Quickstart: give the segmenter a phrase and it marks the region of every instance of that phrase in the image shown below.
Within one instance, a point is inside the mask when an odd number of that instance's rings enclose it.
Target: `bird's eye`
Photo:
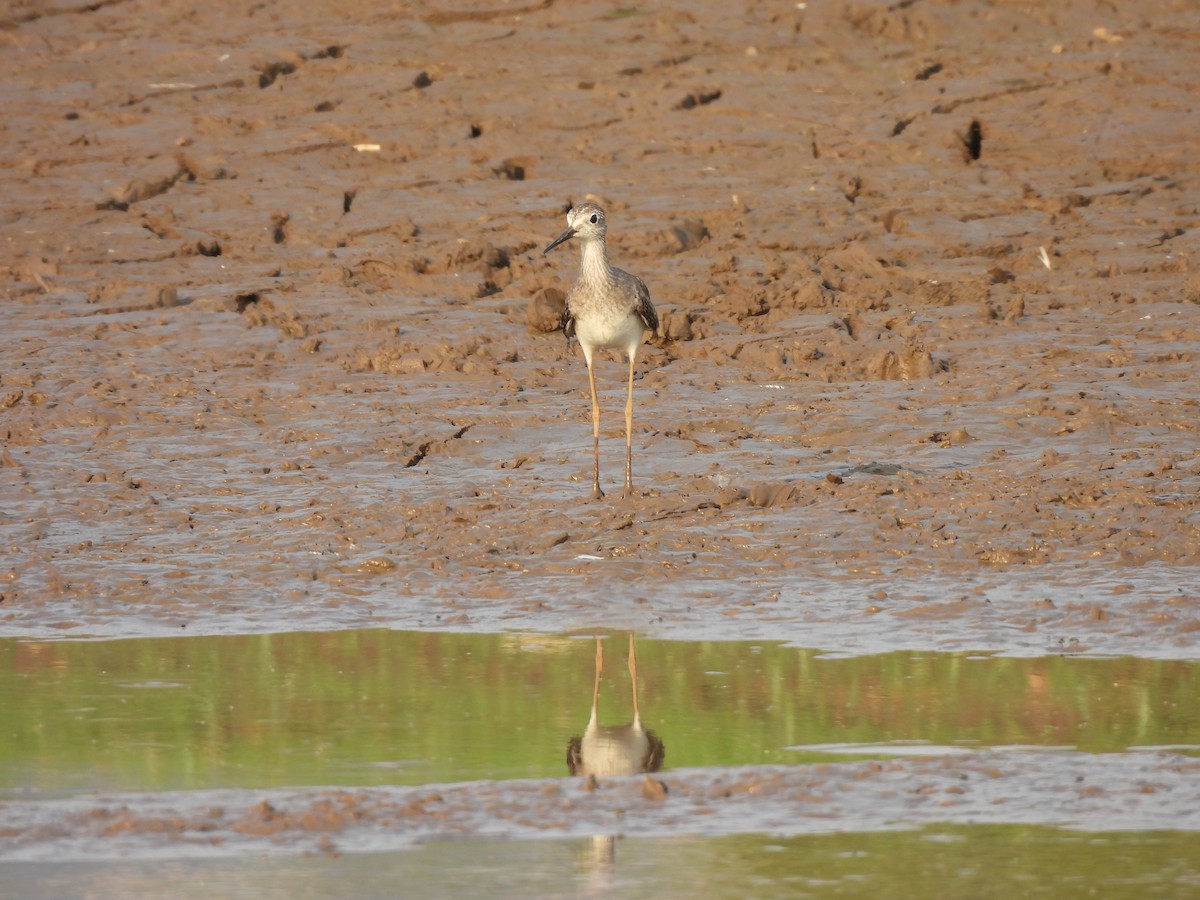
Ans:
[[[597,214],[592,214],[590,218],[590,222],[594,224],[598,222],[599,218]]]

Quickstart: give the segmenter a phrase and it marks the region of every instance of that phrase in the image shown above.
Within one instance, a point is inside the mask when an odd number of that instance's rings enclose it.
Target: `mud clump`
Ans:
[[[566,295],[561,289],[553,287],[545,287],[537,290],[529,300],[527,315],[527,321],[531,330],[540,333],[548,333],[560,330],[562,316],[565,310],[566,302]]]

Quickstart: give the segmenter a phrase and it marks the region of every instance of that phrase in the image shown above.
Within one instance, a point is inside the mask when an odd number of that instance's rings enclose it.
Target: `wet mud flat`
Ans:
[[[743,11],[705,3],[650,9],[345,3],[337,10],[118,2],[19,4],[1,14],[0,304],[0,635],[24,638],[253,633],[360,628],[559,632],[611,627],[694,641],[772,637],[849,656],[895,649],[986,650],[1017,656],[1087,652],[1196,660],[1200,647],[1199,279],[1195,273],[1200,195],[1192,126],[1200,14],[1187,2],[1116,10],[1075,2],[1040,11],[1013,3],[804,5]],[[644,496],[589,503],[590,425],[583,361],[547,324],[576,267],[569,254],[541,257],[569,204],[588,195],[606,204],[614,262],[646,279],[663,323],[637,364],[633,473]],[[602,480],[615,496],[622,458],[622,365],[602,359]],[[243,797],[213,826],[225,829],[259,801]],[[1137,781],[1114,764],[1105,777],[1132,796]],[[692,791],[736,772],[681,775]],[[64,809],[27,808],[30,825]]]
[[[335,853],[340,843],[359,852],[382,852],[428,841],[477,837],[540,838],[549,837],[707,835],[753,832],[785,836],[914,828],[936,823],[1053,825],[1091,831],[1200,831],[1195,758],[1165,754],[1093,755],[1017,752],[808,766],[675,770],[667,777],[645,776],[604,780],[602,784],[578,780],[508,781],[393,789],[280,791],[248,804],[246,792],[194,791],[183,794],[126,795],[14,805],[6,809],[5,856],[14,861],[50,861],[64,854],[72,858],[187,856],[308,851]]]
[[[0,627],[10,634],[108,635],[366,626],[566,629],[602,623],[671,635],[782,636],[849,652],[912,646],[1193,655],[1199,639],[1197,397],[1196,169],[1186,125],[1192,43],[1186,6],[1101,22],[1085,4],[1043,13],[1002,5],[794,10],[730,19],[714,7],[603,16],[559,9],[388,12],[353,4],[335,21],[273,5],[233,17],[218,6],[186,16],[133,3],[12,17],[4,33],[13,103],[6,123],[2,503],[5,548]],[[588,193],[609,204],[615,261],[647,278],[664,322],[638,369],[634,464],[645,497],[587,504],[587,383],[577,352],[544,328],[546,306],[575,274],[570,256],[540,257],[567,203]],[[620,363],[602,362],[604,476],[615,485],[620,463]],[[577,45],[607,47],[580,73]]]

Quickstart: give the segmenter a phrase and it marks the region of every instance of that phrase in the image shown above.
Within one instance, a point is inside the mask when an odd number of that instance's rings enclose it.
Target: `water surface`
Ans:
[[[68,642],[0,641],[0,797],[56,796],[89,791],[194,789],[236,787],[411,785],[483,779],[538,778],[566,775],[565,746],[588,722],[594,675],[594,639],[586,636],[480,635],[372,630]],[[918,751],[1027,745],[1109,753],[1147,746],[1200,747],[1200,664],[1181,661],[1082,657],[1004,658],[979,655],[899,652],[850,659],[764,642],[679,642],[639,640],[636,645],[642,721],[666,743],[666,768],[792,763]],[[607,637],[598,716],[604,725],[633,719],[625,634]]]
[[[784,837],[757,835],[617,839],[614,847],[589,839],[532,841],[480,840],[439,842],[401,853],[137,862],[42,864],[13,863],[6,866],[7,885],[19,896],[160,896],[166,884],[174,897],[247,896],[266,898],[476,896],[482,882],[496,898],[620,896],[629,900],[670,896],[755,897],[1059,897],[1092,895],[1110,898],[1193,897],[1200,888],[1200,843],[1194,835],[1168,832],[1093,834],[1033,826],[939,826],[919,830]]]

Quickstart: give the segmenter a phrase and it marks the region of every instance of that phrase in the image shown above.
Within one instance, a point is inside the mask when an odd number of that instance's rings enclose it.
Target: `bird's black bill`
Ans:
[[[544,255],[557,246],[572,238],[576,233],[573,228],[570,228],[565,231],[556,239],[545,248],[543,252]]]

